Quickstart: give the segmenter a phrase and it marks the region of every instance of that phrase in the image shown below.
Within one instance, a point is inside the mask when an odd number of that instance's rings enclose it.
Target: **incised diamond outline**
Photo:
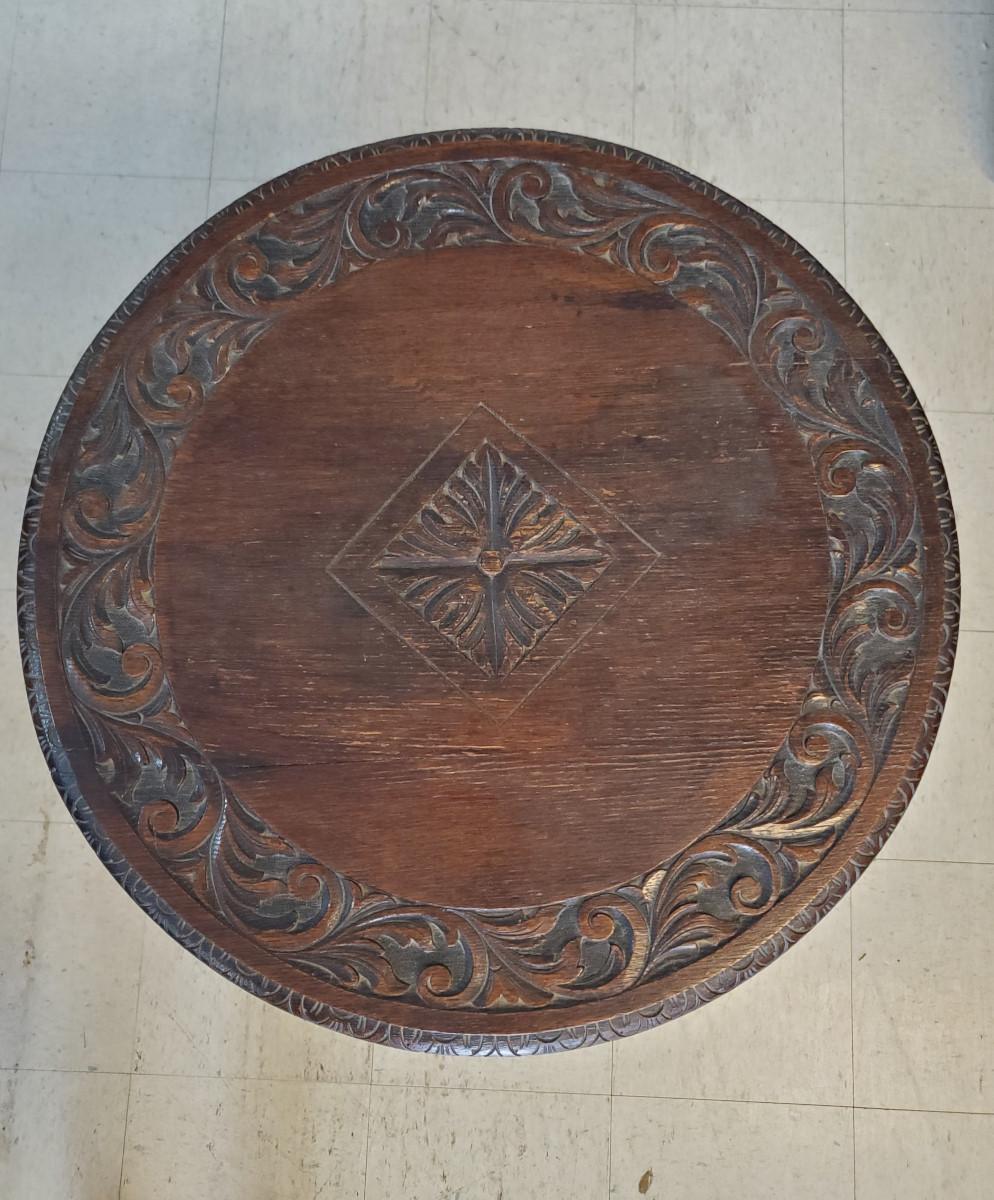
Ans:
[[[328,574],[364,609],[453,688],[496,722],[507,719],[609,619],[614,633],[598,638],[600,670],[608,669],[617,637],[633,635],[627,596],[659,558],[658,550],[491,407],[477,402],[327,564]],[[426,703],[437,703],[431,687],[425,690]]]

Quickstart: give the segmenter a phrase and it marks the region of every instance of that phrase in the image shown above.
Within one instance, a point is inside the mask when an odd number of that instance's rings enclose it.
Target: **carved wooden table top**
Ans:
[[[502,131],[422,136],[331,157],[265,185],[198,229],[137,287],[93,343],[67,386],[43,446],[26,513],[19,596],[26,674],[39,735],[57,784],[83,832],[132,897],[190,951],[255,994],[312,1020],[355,1035],[419,1049],[519,1053],[587,1045],[674,1018],[738,984],[803,935],[843,894],[886,839],[911,797],[936,733],[952,666],[958,609],[957,549],[947,485],[926,418],[888,349],[843,289],[785,233],[709,184],[639,153],[564,135]]]

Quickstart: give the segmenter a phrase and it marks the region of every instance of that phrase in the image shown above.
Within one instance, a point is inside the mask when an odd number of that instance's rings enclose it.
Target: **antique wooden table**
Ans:
[[[936,733],[953,660],[959,587],[953,517],[940,460],[921,409],[888,349],[843,289],[796,242],[745,206],[685,172],[629,150],[556,134],[497,131],[422,136],[333,156],[263,186],[199,228],[139,285],[97,337],[67,386],[41,450],[21,543],[20,612],[27,681],[44,752],[73,816],[114,875],[152,917],[205,962],[271,1003],[353,1035],[426,1050],[530,1052],[588,1044],[666,1021],[729,989],[789,947],[837,901],[882,844],[909,801]]]

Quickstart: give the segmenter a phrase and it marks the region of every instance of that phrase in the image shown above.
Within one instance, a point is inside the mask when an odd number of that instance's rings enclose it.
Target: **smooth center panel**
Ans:
[[[304,850],[365,884],[414,900],[483,907],[527,905],[599,889],[647,871],[717,822],[759,777],[795,717],[816,659],[829,582],[826,532],[808,454],[789,420],[719,331],[643,281],[589,258],[530,247],[437,250],[372,266],[340,285],[298,300],[231,370],[193,426],[173,466],[156,546],[156,601],[166,661],[182,715],[245,804]]]

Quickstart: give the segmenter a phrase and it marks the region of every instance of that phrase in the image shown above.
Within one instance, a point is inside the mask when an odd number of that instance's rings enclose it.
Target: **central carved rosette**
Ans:
[[[410,607],[486,674],[497,679],[507,676],[535,647],[548,630],[592,586],[612,561],[608,547],[569,510],[532,480],[497,447],[485,440],[394,538],[374,565],[376,570]]]
[[[477,561],[477,567],[484,576],[494,577],[500,575],[507,564],[507,560],[500,550],[487,548],[481,551]]]

